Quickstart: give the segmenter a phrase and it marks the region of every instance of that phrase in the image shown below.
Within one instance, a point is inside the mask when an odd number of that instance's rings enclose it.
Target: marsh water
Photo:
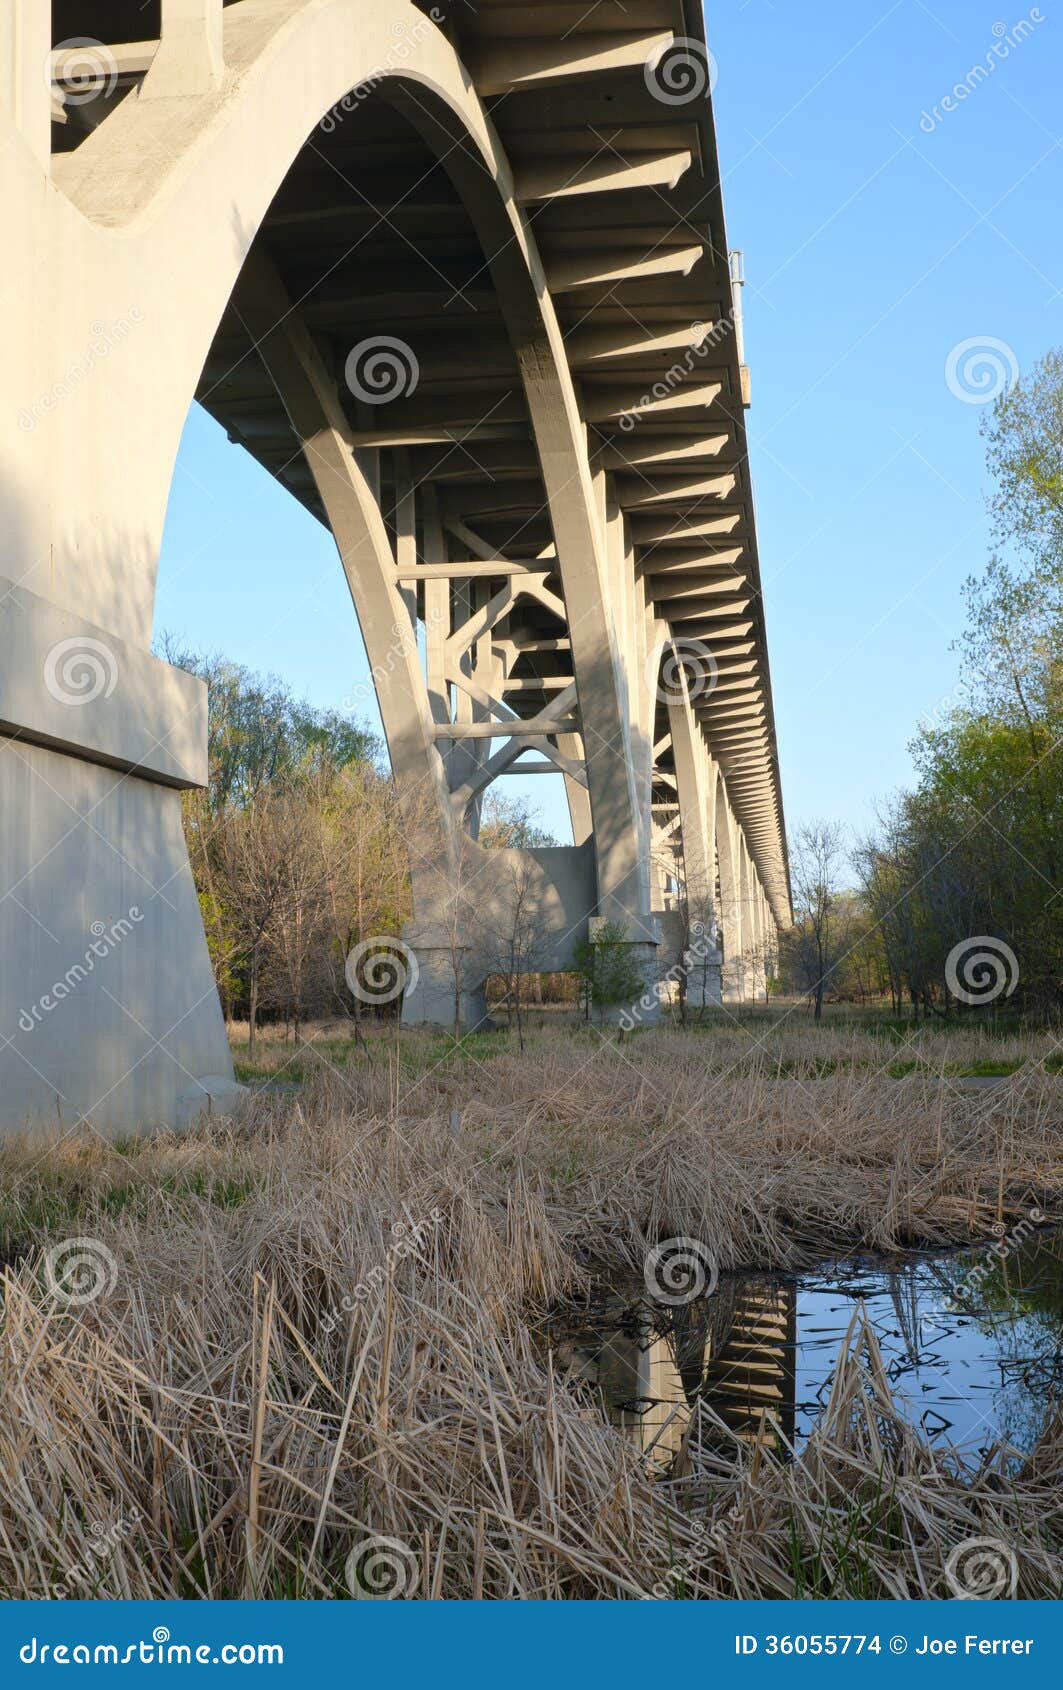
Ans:
[[[876,1333],[898,1406],[935,1444],[956,1446],[972,1457],[1003,1441],[1019,1454],[1032,1448],[1063,1395],[1063,1234],[1031,1231],[985,1248],[897,1259],[851,1259],[797,1275],[751,1273],[723,1276],[712,1294],[678,1306],[661,1306],[639,1281],[612,1283],[551,1321],[549,1337],[562,1370],[600,1390],[609,1417],[625,1428],[654,1461],[666,1466],[680,1447],[694,1405],[704,1401],[734,1439],[799,1448],[827,1399],[838,1355],[854,1314],[862,1304]]]

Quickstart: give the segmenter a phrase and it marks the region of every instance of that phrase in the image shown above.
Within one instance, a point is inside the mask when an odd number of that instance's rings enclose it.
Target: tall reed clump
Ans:
[[[9,1596],[614,1598],[747,1595],[948,1595],[948,1556],[972,1537],[1000,1537],[1016,1559],[1019,1594],[1058,1592],[1060,1437],[1053,1430],[1017,1478],[999,1465],[975,1472],[940,1456],[895,1411],[870,1338],[855,1334],[829,1409],[806,1451],[787,1466],[692,1436],[680,1475],[657,1478],[589,1395],[558,1376],[537,1316],[583,1284],[591,1268],[638,1266],[649,1243],[679,1235],[701,1239],[723,1264],[789,1265],[840,1249],[965,1238],[1036,1201],[1058,1214],[1063,1184],[1054,1080],[1029,1075],[986,1097],[965,1098],[925,1076],[879,1082],[854,1072],[803,1084],[770,1071],[711,1075],[665,1039],[592,1056],[576,1046],[441,1066],[411,1078],[377,1065],[331,1073],[298,1099],[259,1099],[245,1123],[207,1122],[193,1133],[108,1147],[89,1134],[48,1145],[8,1142],[0,1153],[7,1255],[0,1336],[0,1586]]]

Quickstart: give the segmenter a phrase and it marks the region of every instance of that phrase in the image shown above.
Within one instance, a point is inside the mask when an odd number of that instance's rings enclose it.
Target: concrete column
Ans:
[[[195,96],[213,92],[220,88],[224,77],[222,0],[162,0],[162,32],[159,48],[140,90],[140,99]]]
[[[51,6],[43,0],[5,0],[0,17],[0,113],[21,135],[40,167],[47,172],[50,166],[51,110],[52,101],[50,92]]]
[[[742,956],[744,939],[739,852],[739,833],[730,809],[725,783],[722,777],[717,783],[716,830],[720,891],[719,921],[723,940],[723,997],[725,1002],[742,1002]]]
[[[669,702],[668,710],[682,827],[684,894],[688,913],[687,996],[690,1007],[701,1008],[722,1002],[722,956],[716,942],[717,914],[715,905],[716,861],[716,793],[718,776],[686,691],[685,677],[681,668],[677,678],[677,696]]]
[[[42,599],[14,580],[2,579],[0,591],[0,840],[0,1097],[4,1126],[69,1130],[83,1121],[102,1132],[185,1124],[203,1110],[228,1111],[239,1099],[182,829],[180,791],[206,782],[206,686],[129,645],[112,633]]]

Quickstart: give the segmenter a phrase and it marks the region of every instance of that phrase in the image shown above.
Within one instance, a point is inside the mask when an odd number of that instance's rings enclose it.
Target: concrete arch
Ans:
[[[130,886],[149,885],[156,932],[123,949],[107,993],[85,990],[65,1016],[60,1056],[33,1029],[33,1051],[16,1049],[15,1118],[28,1121],[87,1115],[104,1125],[182,1119],[232,1076],[179,826],[176,788],[202,781],[202,691],[148,656],[159,548],[179,436],[203,362],[279,185],[316,126],[359,82],[372,81],[442,154],[487,253],[527,399],[563,583],[584,735],[594,841],[580,851],[579,875],[554,893],[567,931],[575,908],[634,923],[635,937],[651,937],[648,873],[602,521],[589,467],[584,426],[541,263],[515,199],[510,169],[469,77],[446,36],[405,0],[367,9],[359,0],[309,0],[295,8],[245,0],[224,12],[225,78],[217,88],[174,99],[155,64],[144,81],[75,152],[45,162],[1,112],[5,206],[15,247],[47,270],[46,289],[19,288],[4,386],[31,405],[0,471],[19,544],[3,561],[20,627],[4,637],[6,674],[0,718],[16,728],[25,748],[11,741],[0,777],[22,807],[27,779],[48,788],[26,837],[5,840],[12,878],[41,909],[52,909],[58,886],[82,876],[110,911],[131,904]],[[280,387],[290,411],[304,414],[303,443],[332,442],[321,474],[343,488],[344,556],[375,603],[358,609],[396,639],[403,607],[386,558],[388,540],[366,476],[353,473],[342,426],[301,347],[289,343]],[[60,643],[57,634],[102,646],[122,683],[76,717],[40,695],[38,666]],[[435,770],[437,763],[411,638],[403,634],[390,729]],[[28,995],[49,978],[49,956],[6,909],[0,941]],[[66,811],[97,817],[98,849],[79,855],[63,826]],[[81,911],[50,937],[67,954],[78,955]],[[137,1004],[146,1005],[142,1047],[129,1061],[128,1026]],[[546,902],[560,865],[536,863]],[[24,645],[23,675],[6,658],[16,639]],[[397,24],[408,50],[394,63]],[[20,1006],[2,1002],[5,1024]]]
[[[75,154],[57,161],[56,181],[73,208],[90,273],[101,263],[105,295],[122,297],[114,266],[126,269],[128,290],[145,295],[139,310],[146,324],[165,322],[176,330],[152,348],[151,381],[115,382],[102,433],[129,431],[139,409],[156,449],[154,463],[136,467],[145,507],[127,522],[147,539],[135,547],[152,588],[169,478],[183,420],[215,330],[276,190],[317,124],[361,83],[374,78],[377,93],[399,108],[443,159],[479,234],[515,351],[533,426],[564,584],[580,703],[588,728],[587,777],[594,823],[601,913],[625,919],[648,912],[648,873],[637,843],[640,807],[632,770],[627,716],[620,705],[620,663],[605,554],[580,413],[559,327],[533,238],[515,202],[510,168],[468,75],[447,38],[421,11],[401,0],[369,9],[355,0],[312,0],[293,11],[245,3],[225,13],[225,56],[230,75],[218,93],[180,101],[127,100]],[[105,560],[80,558],[62,599],[145,644],[150,634],[149,589],[133,578],[123,583],[124,606],[84,602],[83,582]],[[112,522],[129,484],[96,463],[97,526]],[[195,287],[189,294],[189,254],[195,254]]]

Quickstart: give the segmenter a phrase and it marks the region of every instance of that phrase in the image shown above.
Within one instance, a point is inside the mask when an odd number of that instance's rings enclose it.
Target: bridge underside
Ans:
[[[409,838],[418,979],[403,1008],[409,1020],[478,1022],[484,981],[519,930],[518,969],[563,969],[606,921],[622,936],[645,987],[638,1020],[656,1018],[659,979],[697,1005],[757,995],[791,911],[744,418],[749,385],[722,212],[700,6],[680,0],[413,6],[401,0],[57,1],[51,10],[15,0],[20,28],[3,43],[0,113],[5,214],[17,263],[7,416],[18,418],[0,469],[6,531],[0,590],[0,1112],[5,1124],[90,1120],[104,1128],[186,1119],[209,1095],[223,1103],[232,1074],[180,827],[180,791],[205,779],[202,688],[148,655],[158,553],[177,441],[193,396],[334,535],[368,653]],[[493,781],[532,770],[563,777],[575,844],[531,852],[486,850],[477,842],[482,799]]]

